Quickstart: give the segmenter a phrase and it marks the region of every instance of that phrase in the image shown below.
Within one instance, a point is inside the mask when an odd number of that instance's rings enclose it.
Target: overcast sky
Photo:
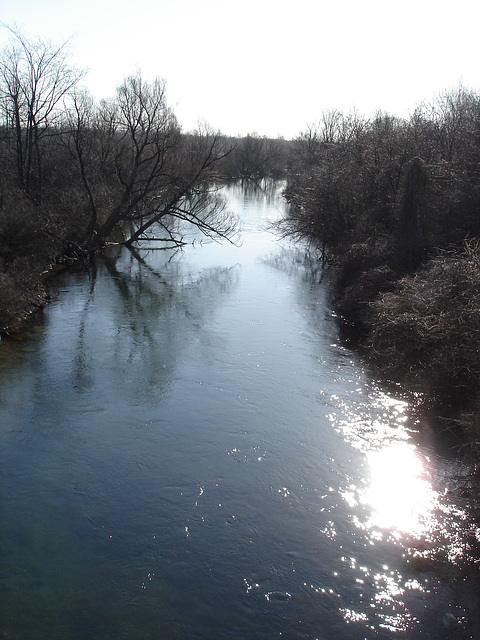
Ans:
[[[90,68],[84,83],[97,98],[111,96],[124,77],[139,69],[148,81],[157,76],[166,79],[168,99],[185,131],[194,128],[200,119],[227,134],[235,135],[255,132],[262,135],[292,137],[317,120],[323,111],[334,107],[348,113],[354,107],[366,117],[379,110],[406,117],[422,100],[431,101],[437,93],[463,85],[476,91],[480,90],[479,3],[474,0],[457,0],[448,4],[438,0],[405,0],[401,2],[386,0],[241,0],[76,0],[0,0],[0,22],[17,25],[28,37],[44,36],[58,44],[71,37],[75,64]],[[8,38],[8,32],[4,28],[0,32],[1,49]]]

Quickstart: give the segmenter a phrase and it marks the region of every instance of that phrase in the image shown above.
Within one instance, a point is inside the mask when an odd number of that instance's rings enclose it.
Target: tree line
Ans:
[[[192,225],[210,238],[234,240],[238,225],[218,194],[218,183],[227,177],[260,179],[269,175],[279,176],[285,167],[285,145],[254,134],[238,139],[229,138],[203,124],[191,133],[184,133],[167,101],[165,80],[159,79],[147,83],[139,72],[126,78],[118,88],[114,97],[97,101],[80,85],[85,73],[74,66],[68,41],[57,46],[44,39],[29,40],[19,30],[10,28],[10,40],[0,57],[0,284],[3,302],[0,312],[0,326],[6,328],[12,324],[22,307],[32,308],[43,304],[38,274],[57,262],[89,261],[91,255],[113,242],[129,246],[146,239],[167,246],[182,245],[186,226]]]
[[[296,140],[285,194],[291,205],[291,213],[282,223],[282,233],[305,238],[317,248],[324,263],[331,266],[334,308],[341,321],[346,339],[360,347],[379,368],[385,379],[406,381],[432,408],[432,412],[445,418],[462,414],[462,424],[475,422],[474,433],[480,428],[477,410],[480,406],[480,246],[477,239],[480,235],[480,96],[475,92],[461,86],[415,108],[408,120],[380,112],[367,120],[354,112],[346,115],[336,110],[325,112],[318,122],[304,130]]]

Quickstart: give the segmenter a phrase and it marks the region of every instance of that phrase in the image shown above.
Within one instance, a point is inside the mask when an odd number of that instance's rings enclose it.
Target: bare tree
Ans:
[[[60,114],[60,106],[63,99],[83,76],[83,72],[70,65],[68,41],[58,46],[53,45],[49,40],[40,39],[30,42],[17,28],[7,27],[12,37],[9,45],[0,57],[0,98],[4,125],[12,132],[15,141],[17,170],[20,184],[38,203],[42,200],[43,170],[41,140],[52,130]]]
[[[225,146],[223,137],[213,132],[206,126],[191,135],[181,138],[176,159],[176,174],[166,174],[161,195],[156,198],[150,211],[135,218],[136,225],[133,232],[124,244],[129,247],[135,242],[143,239],[167,241],[177,245],[182,244],[182,232],[185,228],[185,224],[194,226],[204,235],[211,238],[231,239],[237,230],[236,219],[227,209],[224,199],[220,197],[214,183],[215,177],[215,166],[228,152]],[[156,229],[162,229],[167,235],[157,238]]]
[[[166,101],[165,82],[159,79],[147,84],[138,73],[127,78],[118,89],[115,100],[102,102],[93,118],[86,96],[76,95],[70,118],[71,135],[70,146],[76,155],[92,214],[92,232],[87,240],[87,247],[90,252],[102,248],[114,234],[122,233],[122,242],[128,246],[143,239],[167,240],[180,245],[182,241],[176,222],[180,220],[194,225],[207,236],[229,238],[234,232],[234,222],[219,201],[212,186],[215,176],[215,166],[228,152],[223,138],[206,127],[201,128],[196,134],[182,135],[176,119]]]

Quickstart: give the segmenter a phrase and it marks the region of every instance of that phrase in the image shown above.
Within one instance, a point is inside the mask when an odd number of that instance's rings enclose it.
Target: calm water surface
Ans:
[[[223,189],[231,207],[243,220],[242,247],[197,241],[181,252],[117,250],[98,263],[94,273],[64,275],[53,302],[19,339],[0,342],[0,538],[1,638],[10,640],[159,639],[274,639],[479,638],[477,566],[474,553],[480,534],[462,498],[465,470],[408,426],[405,401],[383,392],[356,356],[341,346],[324,287],[301,249],[279,241],[264,228],[284,210],[278,189],[246,190],[237,185]]]

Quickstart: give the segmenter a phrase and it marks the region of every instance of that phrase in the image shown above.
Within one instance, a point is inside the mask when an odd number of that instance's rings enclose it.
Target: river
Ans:
[[[480,638],[477,548],[480,532],[468,510],[466,469],[425,430],[411,424],[403,394],[384,391],[359,357],[342,346],[321,275],[302,248],[278,239],[267,227],[285,211],[278,184],[252,190],[237,184],[223,188],[231,208],[243,219],[240,246],[197,240],[180,251],[114,249],[88,273],[65,273],[54,283],[53,301],[18,337],[0,342],[0,529],[1,639],[6,640],[146,640],[219,640],[425,638]]]

